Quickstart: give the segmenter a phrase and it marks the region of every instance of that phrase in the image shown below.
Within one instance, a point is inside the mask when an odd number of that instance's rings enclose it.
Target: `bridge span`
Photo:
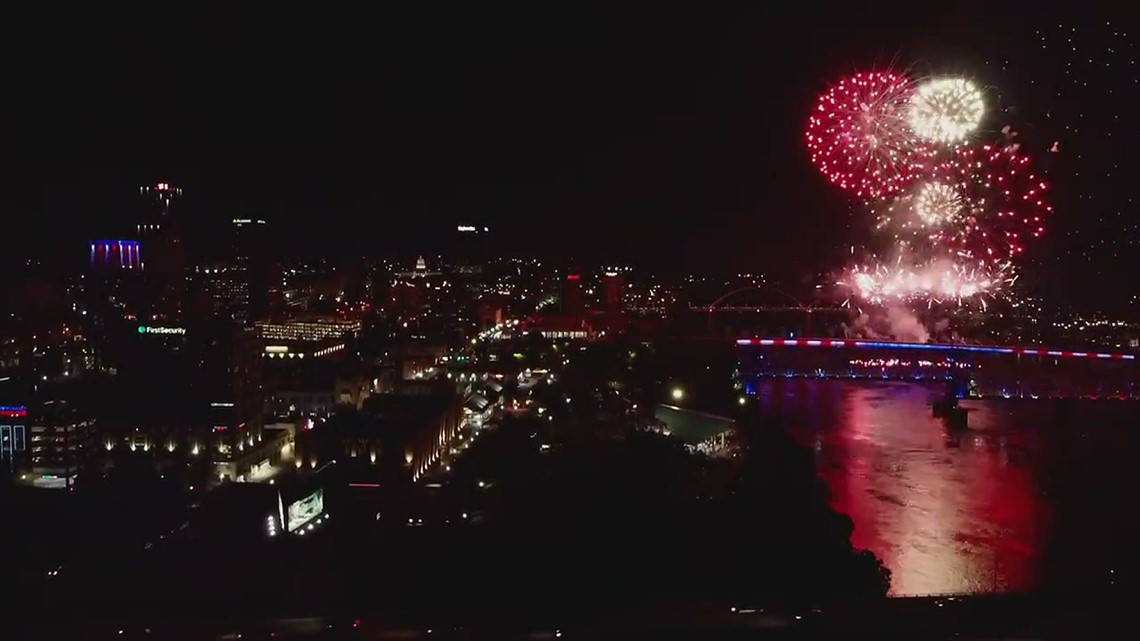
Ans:
[[[767,377],[926,381],[930,383],[961,382],[972,398],[1076,398],[1118,400],[1140,400],[1140,369],[1136,353],[1127,351],[1058,349],[1033,346],[1007,346],[820,338],[742,338],[735,341],[739,349],[740,372],[746,390],[750,388],[750,379]]]

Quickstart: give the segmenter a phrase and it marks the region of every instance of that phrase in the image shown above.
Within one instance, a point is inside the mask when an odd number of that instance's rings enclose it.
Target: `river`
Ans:
[[[1082,589],[1107,585],[1133,566],[1140,532],[1140,516],[1131,502],[1140,483],[1140,405],[1120,402],[964,401],[970,417],[967,429],[949,428],[930,413],[934,390],[907,383],[869,383],[829,380],[773,379],[760,382],[757,393],[761,406],[778,414],[796,437],[814,450],[818,472],[828,487],[833,507],[854,519],[853,545],[874,551],[892,571],[892,595],[1034,591],[1044,589]]]

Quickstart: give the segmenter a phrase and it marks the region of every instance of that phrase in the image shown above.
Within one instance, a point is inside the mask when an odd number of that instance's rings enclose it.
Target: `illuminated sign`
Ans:
[[[321,514],[324,510],[323,503],[323,489],[318,489],[317,491],[304,498],[297,501],[289,505],[287,509],[287,531],[292,532],[298,529]]]
[[[139,334],[149,334],[172,335],[182,335],[186,334],[186,328],[178,327],[139,326],[137,330]]]
[[[264,349],[264,353],[288,353],[289,351],[288,346],[267,345]]]
[[[478,228],[472,226],[461,225],[457,228],[459,232],[476,232]]]
[[[0,406],[0,416],[5,417],[27,417],[27,411],[26,406]]]

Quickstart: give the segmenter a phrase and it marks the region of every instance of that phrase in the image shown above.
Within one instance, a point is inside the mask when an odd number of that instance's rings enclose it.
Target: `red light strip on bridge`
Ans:
[[[1081,358],[1090,358],[1120,360],[1135,360],[1135,354],[1117,353],[1065,351],[1035,348],[926,343],[857,340],[853,339],[797,339],[751,338],[736,340],[737,346],[780,346],[813,347],[876,348],[885,348],[989,353]]]

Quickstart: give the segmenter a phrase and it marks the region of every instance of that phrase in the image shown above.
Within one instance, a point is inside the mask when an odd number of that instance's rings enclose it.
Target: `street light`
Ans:
[[[674,387],[671,392],[671,396],[674,401],[680,401],[684,399],[685,393],[683,389],[679,387]]]

